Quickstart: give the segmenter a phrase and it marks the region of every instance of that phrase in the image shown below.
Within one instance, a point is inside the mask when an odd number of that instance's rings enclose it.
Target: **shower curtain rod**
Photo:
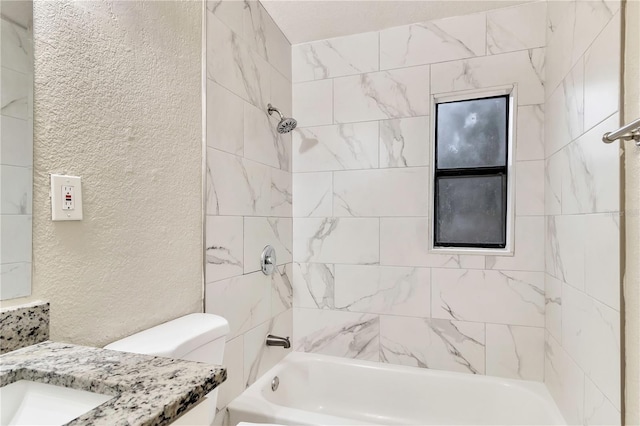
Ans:
[[[608,132],[603,135],[602,140],[605,143],[611,143],[618,139],[630,140],[634,140],[637,146],[640,147],[640,118],[639,118],[613,132]]]

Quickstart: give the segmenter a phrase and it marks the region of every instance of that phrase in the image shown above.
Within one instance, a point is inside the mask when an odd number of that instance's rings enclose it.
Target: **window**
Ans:
[[[456,247],[491,248],[503,248],[507,247],[508,174],[510,94],[490,97],[435,103],[435,137],[433,245],[437,248]]]

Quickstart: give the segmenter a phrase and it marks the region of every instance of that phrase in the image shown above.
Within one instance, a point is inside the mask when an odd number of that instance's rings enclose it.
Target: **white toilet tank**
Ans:
[[[230,329],[227,320],[217,315],[202,313],[194,313],[167,322],[106,345],[105,349],[164,357],[215,364],[222,364],[226,337]],[[203,424],[211,424],[215,415],[218,388],[207,395],[207,400],[185,415],[185,419],[192,412],[200,408],[200,413],[206,408],[206,420]],[[196,424],[192,419],[184,420],[194,422],[184,424]],[[181,417],[176,424],[180,423]]]
[[[216,364],[222,364],[225,342],[225,338],[229,331],[229,326],[227,320],[217,315],[202,313],[194,313],[167,322],[132,335],[105,346],[106,349],[165,357]]]

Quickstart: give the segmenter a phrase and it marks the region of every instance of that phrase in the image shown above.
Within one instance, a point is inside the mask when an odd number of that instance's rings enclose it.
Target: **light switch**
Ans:
[[[82,207],[81,177],[51,174],[51,189],[50,194],[51,198],[52,216],[53,221],[83,220]]]

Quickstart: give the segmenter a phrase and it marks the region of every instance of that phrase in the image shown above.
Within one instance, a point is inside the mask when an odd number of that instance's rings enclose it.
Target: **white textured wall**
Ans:
[[[545,290],[546,308],[545,382],[569,424],[603,424],[612,425],[621,423],[621,355],[620,344],[621,254],[620,143],[604,144],[601,140],[603,133],[617,129],[621,120],[619,112],[621,47],[621,21],[620,2],[577,1],[549,2],[548,15],[545,112],[546,202]]]
[[[543,381],[544,343],[544,162],[543,141],[544,61],[546,2],[535,3],[297,45],[292,52],[294,116],[300,121],[293,137],[294,206],[294,331],[297,348],[305,351],[421,367]],[[444,254],[429,252],[429,222],[432,215],[429,203],[431,94],[518,84],[515,154],[515,256],[475,254]]]
[[[219,0],[207,2],[207,138],[206,272],[205,311],[228,318],[232,330],[227,337],[224,360],[229,376],[219,395],[218,406],[222,408],[288,353],[281,347],[265,347],[264,337],[269,333],[286,337],[292,335],[291,288],[291,263],[292,257],[291,136],[276,133],[277,117],[267,115],[267,104],[271,102],[287,116],[291,114],[291,45],[258,1]],[[260,271],[260,256],[267,243],[276,248],[278,269],[268,277]]]
[[[34,184],[33,218],[34,262],[32,298],[51,301],[51,336],[53,340],[100,346],[169,319],[202,310],[201,135],[201,2],[54,1],[34,3],[35,67]],[[84,221],[78,222],[51,222],[50,217],[49,172],[83,176]]]
[[[627,141],[625,147],[626,176],[625,180],[626,246],[625,295],[626,323],[625,334],[626,356],[625,393],[626,408],[625,425],[640,425],[640,235],[640,150],[633,141]],[[628,123],[640,117],[640,25],[640,1],[626,1],[624,91],[624,122]]]

